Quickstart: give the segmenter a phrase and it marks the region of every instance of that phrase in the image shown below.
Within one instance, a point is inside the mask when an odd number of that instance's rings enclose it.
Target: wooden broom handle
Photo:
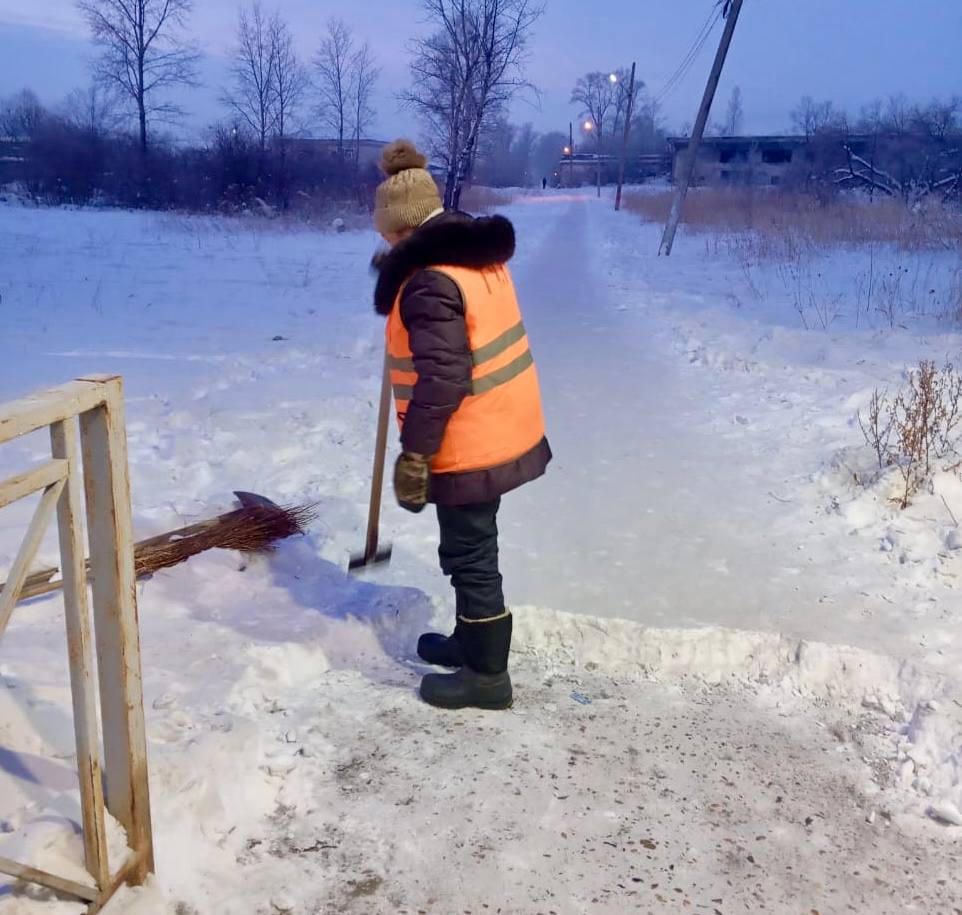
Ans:
[[[365,560],[372,560],[376,556],[379,537],[379,526],[386,458],[388,427],[392,392],[391,388],[389,354],[385,346],[384,363],[375,448],[365,554]]]

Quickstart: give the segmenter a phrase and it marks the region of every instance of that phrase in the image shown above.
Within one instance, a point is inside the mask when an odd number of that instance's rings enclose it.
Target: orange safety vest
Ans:
[[[457,284],[462,294],[468,340],[473,360],[472,389],[449,420],[438,454],[432,458],[433,473],[449,473],[486,469],[513,461],[533,449],[546,436],[538,379],[510,273],[504,265],[480,270],[454,266],[434,266],[427,268],[442,273]],[[401,289],[386,323],[386,334],[390,372],[399,424],[401,428],[418,378],[406,329],[400,315]]]

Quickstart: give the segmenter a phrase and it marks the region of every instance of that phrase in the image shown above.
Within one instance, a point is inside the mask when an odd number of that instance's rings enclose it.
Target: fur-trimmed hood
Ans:
[[[447,212],[432,219],[414,231],[412,235],[388,251],[375,255],[371,265],[378,275],[374,298],[375,309],[379,314],[388,315],[402,286],[416,271],[438,265],[446,265],[482,269],[503,264],[509,261],[515,252],[515,233],[511,222],[501,215],[475,218],[461,212]]]

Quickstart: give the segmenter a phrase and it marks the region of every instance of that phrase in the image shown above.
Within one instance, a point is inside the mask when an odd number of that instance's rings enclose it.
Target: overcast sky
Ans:
[[[733,85],[743,91],[746,132],[780,132],[790,127],[789,111],[803,94],[831,99],[854,114],[865,101],[900,93],[917,102],[936,96],[962,95],[962,0],[746,0],[719,93],[715,115],[720,115]],[[563,130],[579,112],[568,103],[574,79],[590,69],[606,70],[638,60],[638,74],[655,94],[660,92],[686,53],[714,5],[714,0],[546,0],[546,11],[533,36],[529,76],[541,91],[540,108],[532,102],[518,102],[513,112],[514,121],[531,121],[539,131]],[[91,52],[83,23],[70,0],[0,0],[0,97],[30,86],[50,105],[87,80],[86,61]],[[310,58],[328,17],[341,16],[373,47],[383,68],[375,136],[418,133],[393,98],[406,81],[407,42],[425,29],[417,0],[267,0],[266,8],[277,7],[290,23],[305,58]],[[225,57],[233,41],[238,0],[196,0],[190,28],[204,49],[203,86],[181,102],[191,111],[190,126],[195,133],[224,114],[216,99],[225,80]],[[717,27],[687,76],[664,101],[664,114],[673,128],[692,121],[721,29]]]

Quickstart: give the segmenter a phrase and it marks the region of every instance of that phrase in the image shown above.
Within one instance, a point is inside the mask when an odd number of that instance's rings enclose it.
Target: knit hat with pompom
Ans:
[[[426,168],[427,160],[410,141],[401,139],[390,143],[383,151],[380,164],[381,170],[389,177],[377,188],[374,216],[375,226],[381,234],[397,233],[420,226],[433,213],[443,207],[436,182]]]

